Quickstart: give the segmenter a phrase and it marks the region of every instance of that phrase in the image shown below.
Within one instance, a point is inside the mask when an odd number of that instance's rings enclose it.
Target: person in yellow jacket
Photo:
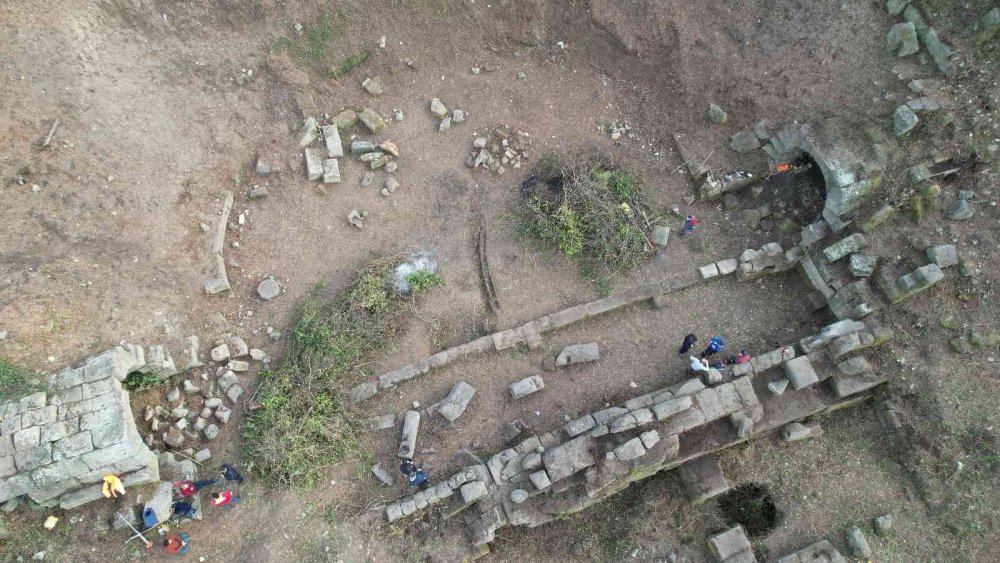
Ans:
[[[111,474],[104,476],[102,492],[105,497],[110,498],[115,498],[126,493],[126,491],[121,481],[117,476]]]

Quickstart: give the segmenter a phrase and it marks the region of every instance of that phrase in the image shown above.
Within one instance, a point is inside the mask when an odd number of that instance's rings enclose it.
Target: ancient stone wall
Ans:
[[[117,347],[87,360],[80,365],[49,375],[46,389],[0,405],[0,502],[24,495],[37,503],[69,509],[100,498],[103,476],[110,473],[120,476],[125,486],[148,483],[159,479],[156,457],[145,445],[136,428],[127,393],[120,384],[128,374],[146,365],[141,347]]]

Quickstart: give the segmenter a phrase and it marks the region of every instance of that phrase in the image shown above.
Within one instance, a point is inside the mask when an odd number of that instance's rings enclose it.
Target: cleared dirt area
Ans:
[[[641,170],[652,209],[696,214],[702,223],[692,241],[675,237],[683,219],[671,215],[671,242],[614,285],[611,294],[694,274],[695,267],[775,240],[788,247],[811,216],[786,229],[746,221],[743,212],[802,191],[784,179],[724,203],[697,201],[674,135],[712,170],[768,173],[765,153],[730,151],[729,137],[765,118],[771,125],[831,120],[861,139],[870,125],[886,126],[913,78],[938,77],[931,65],[885,51],[885,33],[896,22],[879,2],[432,0],[322,3],[302,0],[146,1],[27,0],[0,4],[0,337],[0,357],[43,371],[59,369],[122,342],[167,345],[179,359],[188,335],[198,335],[207,356],[213,315],[222,314],[251,346],[280,359],[289,340],[268,338],[269,329],[288,331],[296,304],[320,281],[336,295],[372,257],[432,252],[446,283],[407,303],[398,338],[350,384],[488,333],[474,240],[481,221],[489,237],[489,264],[500,304],[498,330],[599,297],[576,263],[526,237],[518,222],[521,183],[539,157],[548,154],[598,154]],[[956,243],[975,274],[891,311],[898,339],[879,355],[879,369],[893,372],[887,393],[922,432],[914,459],[899,459],[869,403],[824,418],[825,435],[804,445],[761,440],[724,452],[721,463],[734,482],[767,484],[783,517],[770,534],[752,539],[762,562],[826,537],[846,552],[843,530],[887,512],[895,515],[897,534],[871,540],[879,561],[994,560],[1000,446],[996,443],[997,346],[951,356],[949,341],[970,331],[997,332],[995,253],[998,243],[995,166],[970,165],[943,185],[941,201],[919,225],[900,217],[871,237],[872,252],[918,262],[913,237]],[[495,352],[449,365],[352,409],[358,420],[434,404],[460,379],[478,388],[468,411],[452,426],[439,417],[424,421],[418,455],[436,482],[463,465],[453,455],[464,448],[483,456],[501,450],[500,427],[516,418],[543,433],[605,404],[681,380],[689,364],[676,350],[686,333],[725,335],[730,349],[768,350],[815,332],[834,317],[803,312],[806,283],[795,270],[754,283],[728,280],[669,295],[661,309],[639,306],[558,332],[535,351]],[[237,510],[211,510],[191,526],[191,557],[212,561],[455,561],[468,554],[458,526],[439,529],[428,519],[390,529],[377,510],[402,491],[379,487],[368,471],[374,461],[394,469],[399,428],[362,435],[371,454],[327,468],[315,489],[270,489],[251,477]],[[715,502],[692,508],[675,473],[667,471],[575,517],[534,529],[505,529],[486,560],[709,560],[704,538],[727,527]],[[14,536],[0,542],[0,556],[12,560],[47,549],[46,560],[103,561],[165,558],[96,523],[110,511],[105,504],[72,511],[21,508],[4,516]],[[358,124],[343,139],[392,140],[400,149],[395,193],[380,196],[387,174],[362,187],[363,162],[341,158],[342,184],[308,182],[296,136],[304,118],[370,106],[391,122],[386,132],[371,136]],[[1000,108],[995,59],[983,58],[961,71],[953,95],[963,99],[958,125],[929,141],[905,142],[898,151],[922,158],[951,150],[971,163],[956,139],[993,130],[975,120]],[[531,140],[525,166],[499,175],[465,166],[475,138],[500,124],[526,132]],[[236,196],[224,251],[232,292],[206,296],[211,233],[227,189]],[[542,372],[543,357],[581,341],[600,344],[599,363]],[[245,403],[211,446],[214,460],[241,462]],[[939,9],[945,39],[963,46],[974,19],[958,8]],[[977,192],[975,221],[948,223],[944,212],[961,188]],[[432,96],[469,115],[443,133],[427,107]],[[511,403],[507,385],[536,372],[544,375],[545,391]],[[907,171],[899,165],[886,178],[877,203],[903,198]],[[255,288],[268,275],[280,282],[282,295],[263,302]],[[369,58],[336,80],[329,69],[366,50]],[[134,408],[160,400],[162,388],[132,395]],[[710,102],[727,110],[728,123],[716,126],[706,116]],[[381,76],[387,91],[373,98],[359,84]],[[352,208],[369,211],[363,230],[346,222]],[[276,173],[261,176],[253,170],[258,157],[275,165]],[[63,519],[53,532],[40,527],[50,511]],[[798,203],[812,213],[821,194],[811,192]],[[958,316],[958,329],[938,325],[944,311]],[[609,124],[629,124],[628,133],[611,140]],[[259,363],[240,382],[254,389]],[[41,146],[55,118],[60,122],[49,146]],[[266,186],[267,199],[249,199],[253,187]]]

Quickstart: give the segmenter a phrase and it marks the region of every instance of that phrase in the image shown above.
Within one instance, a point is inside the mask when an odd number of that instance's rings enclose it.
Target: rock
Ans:
[[[179,400],[181,396],[180,390],[175,386],[170,389],[167,394],[166,398],[168,402],[175,402]]]
[[[393,112],[394,119],[397,121],[403,121],[405,117],[404,113],[402,110],[398,109],[394,109]]]
[[[184,394],[191,394],[200,393],[201,389],[190,380],[184,380]]]
[[[486,484],[481,481],[475,481],[462,485],[460,492],[465,504],[470,504],[480,499],[488,494]]]
[[[351,109],[344,109],[331,119],[332,124],[337,127],[339,131],[343,131],[354,125],[358,120],[357,112]]]
[[[655,245],[662,247],[667,246],[669,239],[670,231],[669,227],[662,225],[658,225],[653,227],[651,235],[651,242]]]
[[[385,91],[385,87],[384,83],[380,77],[366,78],[362,83],[362,87],[370,94],[373,96],[380,96]]]
[[[301,148],[305,148],[318,138],[319,134],[319,130],[317,120],[313,117],[309,117],[305,121],[298,135],[298,146]]]
[[[327,153],[330,158],[339,158],[344,156],[343,144],[340,136],[338,127],[335,125],[329,125],[321,127],[322,134],[323,132],[324,143],[327,149]]]
[[[481,149],[485,148],[488,141],[487,137],[478,137],[473,141],[474,148]]]
[[[184,443],[185,437],[176,427],[171,427],[163,434],[162,438],[165,443],[170,446],[176,448],[180,447]]]
[[[854,556],[863,559],[869,559],[872,555],[872,550],[866,538],[859,528],[855,526],[848,530],[847,535],[847,542]]]
[[[402,459],[412,459],[415,452],[415,447],[417,436],[419,430],[420,414],[418,411],[410,410],[405,413],[404,418],[400,445],[397,456]]]
[[[520,504],[526,501],[530,497],[529,493],[525,490],[520,488],[513,490],[510,494],[510,500],[516,504]]]
[[[959,262],[956,246],[949,244],[932,247],[927,249],[926,254],[929,261],[936,264],[941,268],[956,266]]]
[[[721,384],[723,381],[723,376],[720,370],[710,368],[709,370],[703,373],[703,380],[706,385],[712,386]]]
[[[381,116],[371,108],[365,107],[358,114],[359,120],[373,133],[379,133],[386,128],[387,124]]]
[[[968,190],[960,190],[958,194],[958,198],[965,200],[972,200],[975,196],[975,192]]]
[[[895,136],[900,137],[905,135],[915,128],[919,121],[919,119],[914,111],[905,103],[897,107],[893,115],[893,132]]]
[[[439,98],[433,98],[430,102],[430,109],[431,113],[440,119],[444,119],[447,117],[448,111],[447,107],[441,102]]]
[[[351,142],[350,149],[351,154],[358,156],[376,151],[376,146],[374,142],[363,140],[355,140]]]
[[[257,292],[260,298],[267,300],[273,299],[279,295],[281,290],[278,282],[271,277],[269,277],[260,282],[257,288]],[[214,354],[213,350],[213,359],[215,359]]]
[[[361,155],[359,158],[360,161],[366,163],[370,163],[382,158],[385,154],[379,151],[375,151],[373,152],[369,152]]]
[[[832,263],[867,246],[867,241],[863,234],[859,233],[855,233],[830,245],[823,249],[823,253],[827,261]]]
[[[593,362],[600,358],[599,348],[596,343],[589,343],[566,346],[559,354],[556,359],[556,366],[563,366],[581,363]]]
[[[770,393],[775,396],[781,395],[786,389],[790,380],[782,378],[782,379],[775,380],[770,382],[767,387]]]
[[[948,219],[955,221],[962,221],[970,219],[973,215],[974,211],[971,205],[966,199],[957,199],[948,210]]]
[[[390,141],[384,141],[378,146],[381,151],[394,157],[400,157],[400,151],[398,147],[394,142]]]
[[[349,213],[347,219],[350,224],[358,228],[363,228],[363,218],[360,212],[356,209],[352,209]]]
[[[228,360],[230,356],[228,345],[222,344],[212,349],[210,353],[212,360],[216,362],[222,362]]]
[[[455,109],[452,113],[451,119],[453,123],[459,123],[463,122],[466,116],[465,112],[459,109]]]
[[[731,136],[730,146],[735,151],[742,154],[750,152],[759,149],[761,145],[760,140],[756,134],[752,131],[742,131]]]
[[[866,233],[871,231],[880,226],[891,218],[896,213],[896,208],[889,204],[885,204],[877,210],[870,216],[861,223],[860,228],[861,231]]]
[[[875,518],[873,522],[873,527],[876,534],[881,537],[885,537],[890,535],[893,525],[893,518],[891,514],[885,514]]]
[[[518,79],[524,80],[525,78],[526,80],[526,76],[525,72],[521,71],[520,70],[517,74]]]
[[[209,449],[205,448],[197,451],[193,457],[194,461],[199,463],[203,463],[211,459],[211,453]]]
[[[391,474],[386,471],[380,464],[375,464],[371,469],[372,474],[382,483],[386,486],[393,486],[395,483],[393,478]]]
[[[719,107],[713,103],[711,103],[709,109],[708,115],[712,122],[721,125],[726,123],[728,119],[727,113]]]
[[[255,170],[257,174],[264,175],[270,174],[274,171],[271,166],[263,162],[262,159],[258,158],[255,165]]]
[[[951,70],[951,63],[950,58],[952,53],[951,49],[942,43],[935,30],[931,28],[922,30],[918,29],[918,34],[927,52],[938,68],[944,74],[949,74]]]
[[[232,414],[232,410],[227,407],[221,404],[215,411],[214,416],[222,423],[228,423],[230,418]]]
[[[210,441],[215,439],[218,435],[220,431],[217,425],[213,424],[209,424],[203,431],[206,440]]]
[[[536,392],[544,388],[544,382],[540,375],[533,375],[508,385],[512,399],[519,399]]]
[[[332,158],[323,160],[323,170],[322,183],[341,183],[341,176],[338,159]]]
[[[243,390],[241,386],[237,385],[233,385],[226,391],[226,395],[233,404],[237,403],[239,398],[243,394]]]
[[[186,429],[188,424],[186,419],[181,419],[177,420],[174,424],[174,427],[178,430],[182,430]]]
[[[370,171],[366,171],[362,176],[360,183],[362,187],[370,187],[374,182],[376,176],[375,172]]]
[[[43,550],[41,551],[35,552],[32,558],[32,559],[36,561],[40,561],[44,560],[47,551]]]
[[[174,420],[178,420],[187,416],[190,410],[186,405],[183,404],[177,407],[176,407],[170,411],[170,418]]]
[[[719,275],[718,267],[715,263],[711,263],[700,267],[698,269],[701,279],[708,279]]]
[[[459,381],[451,390],[448,395],[440,404],[438,408],[438,413],[445,417],[449,422],[453,422],[464,413],[469,403],[476,392],[475,388],[463,381]]]
[[[748,539],[742,526],[738,525],[737,526],[723,532],[710,537],[708,540],[710,551],[717,561],[753,561],[752,551],[752,547]],[[749,558],[740,556],[746,553],[752,554]]]
[[[849,269],[854,276],[861,277],[869,277],[873,274],[878,262],[879,257],[855,253],[850,255],[849,262]]]
[[[613,452],[613,458],[609,454],[609,459],[617,459],[623,461],[628,461],[645,455],[646,450],[641,439],[636,437],[615,448]]]
[[[266,353],[262,350],[254,348],[249,350],[249,353],[252,359],[256,361],[260,361],[266,358]]]
[[[204,402],[204,406],[208,408],[217,408],[223,404],[221,399],[217,397],[207,398]]]
[[[885,7],[889,14],[895,16],[899,16],[911,1],[912,0],[887,0]]]
[[[398,163],[394,161],[389,161],[385,166],[384,168],[387,173],[395,173],[398,168]]]
[[[399,186],[399,182],[393,177],[387,177],[385,184],[385,190],[389,193],[393,193]]]
[[[907,56],[915,53],[919,51],[919,44],[915,27],[912,22],[904,22],[892,26],[886,38],[886,42],[888,50],[895,53],[899,57]]]
[[[797,441],[818,436],[822,434],[822,429],[818,423],[808,426],[797,422],[793,422],[784,426],[781,431],[782,439],[787,442]]]
[[[323,165],[324,155],[322,150],[317,148],[308,148],[304,151],[307,176],[308,181],[314,181],[320,179],[323,174]]]
[[[204,417],[198,417],[195,421],[193,428],[196,431],[201,431],[205,429],[208,423],[208,419]]]
[[[447,118],[442,119],[439,125],[439,132],[443,132],[449,130],[451,125],[452,119],[449,117],[445,117]]]
[[[819,382],[819,378],[811,364],[810,359],[806,356],[800,356],[789,360],[782,364],[783,370],[793,389],[798,390],[815,384]]]

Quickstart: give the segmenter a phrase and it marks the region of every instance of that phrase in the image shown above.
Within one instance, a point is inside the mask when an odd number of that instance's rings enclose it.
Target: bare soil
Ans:
[[[317,281],[337,290],[372,256],[432,251],[448,284],[411,303],[414,311],[398,341],[370,369],[379,373],[480,335],[486,318],[473,241],[481,215],[489,235],[491,269],[501,305],[500,329],[597,296],[572,262],[519,237],[514,210],[526,168],[498,176],[463,166],[476,134],[502,123],[531,134],[529,162],[548,152],[597,152],[638,165],[657,209],[678,206],[702,219],[695,242],[674,240],[613,290],[691,273],[693,267],[773,240],[790,244],[792,233],[748,226],[739,213],[773,197],[742,195],[737,208],[683,201],[693,192],[672,137],[680,133],[713,170],[767,171],[763,152],[738,155],[728,148],[728,136],[754,124],[833,119],[857,128],[888,119],[912,78],[933,74],[931,67],[886,54],[882,43],[892,20],[876,2],[587,2],[415,0],[384,3],[230,0],[195,3],[126,0],[25,2],[0,4],[0,199],[0,332],[0,354],[34,368],[55,370],[123,341],[167,345],[180,364],[186,335],[211,336],[210,315],[221,312],[251,344],[278,357],[284,345],[265,336],[267,327],[285,330],[296,302]],[[826,536],[843,549],[842,529],[887,511],[895,514],[899,534],[872,544],[883,560],[951,559],[990,560],[997,498],[981,481],[950,476],[957,460],[997,479],[989,466],[958,445],[970,424],[993,432],[999,415],[987,399],[997,391],[995,350],[952,358],[936,317],[944,310],[956,310],[965,328],[996,331],[995,274],[989,267],[998,236],[988,183],[974,172],[947,186],[940,205],[948,205],[960,187],[981,191],[976,222],[944,224],[940,207],[920,226],[897,221],[877,234],[872,246],[882,256],[913,254],[907,238],[955,239],[978,273],[895,311],[894,326],[902,334],[879,366],[903,373],[893,385],[929,438],[921,467],[950,484],[928,502],[912,495],[906,470],[890,455],[872,406],[863,405],[825,420],[826,435],[806,445],[759,441],[723,455],[723,465],[734,482],[767,483],[785,519],[754,547],[771,558]],[[726,335],[731,347],[763,350],[808,334],[829,318],[805,316],[798,306],[806,286],[792,273],[757,283],[722,282],[677,294],[660,310],[637,308],[557,333],[541,351],[489,355],[447,367],[357,409],[364,418],[436,402],[460,379],[479,390],[467,413],[450,428],[438,417],[424,422],[420,446],[433,479],[447,476],[461,447],[483,454],[499,449],[500,425],[517,418],[538,429],[554,429],[576,413],[678,380],[686,365],[674,350],[686,333]],[[363,459],[328,468],[329,483],[312,490],[269,490],[251,481],[235,511],[208,510],[204,521],[190,526],[193,558],[245,561],[334,560],[458,560],[462,541],[420,522],[390,531],[378,524],[378,504],[399,492],[377,488]],[[533,530],[504,530],[494,546],[492,560],[706,558],[704,537],[724,526],[716,506],[690,507],[674,474],[656,476],[579,517]],[[386,173],[370,188],[360,187],[361,163],[342,159],[342,185],[308,183],[294,137],[303,117],[369,105],[388,118],[399,108],[406,117],[375,138],[399,144],[399,189],[388,199],[379,195]],[[20,509],[6,518],[15,535],[0,545],[6,559],[48,549],[47,559],[85,561],[155,558],[119,532],[94,531],[110,507],[95,506],[67,515],[53,533],[40,529],[46,513]],[[226,257],[232,292],[207,297],[208,237],[198,224],[215,224],[224,189],[237,195],[232,217],[245,214],[246,224],[227,233]],[[545,373],[546,390],[523,401],[509,402],[506,385],[541,370],[542,357],[566,344],[594,341],[602,347],[600,363]],[[293,25],[316,26],[328,11],[330,40],[312,59],[276,49],[283,37],[308,46]],[[214,460],[239,460],[241,411],[211,446]],[[444,134],[426,108],[432,96],[470,115]],[[949,506],[973,507],[982,528],[956,531],[940,524]],[[398,437],[389,431],[370,434],[373,460],[391,466]],[[325,70],[363,49],[373,52],[369,60],[337,81]],[[269,274],[281,282],[283,294],[269,303],[256,298],[255,287]],[[368,76],[381,76],[388,91],[373,99],[359,85]],[[706,114],[711,101],[728,111],[729,124],[712,126]],[[258,155],[277,164],[279,173],[260,177],[252,169]],[[631,134],[611,142],[605,126],[612,121],[631,125]],[[362,231],[345,222],[352,208],[371,211]],[[250,202],[245,194],[254,185],[266,185],[269,198]],[[56,117],[61,123],[49,148],[39,145]],[[151,390],[135,402],[158,400]],[[254,370],[241,380],[252,389]]]

